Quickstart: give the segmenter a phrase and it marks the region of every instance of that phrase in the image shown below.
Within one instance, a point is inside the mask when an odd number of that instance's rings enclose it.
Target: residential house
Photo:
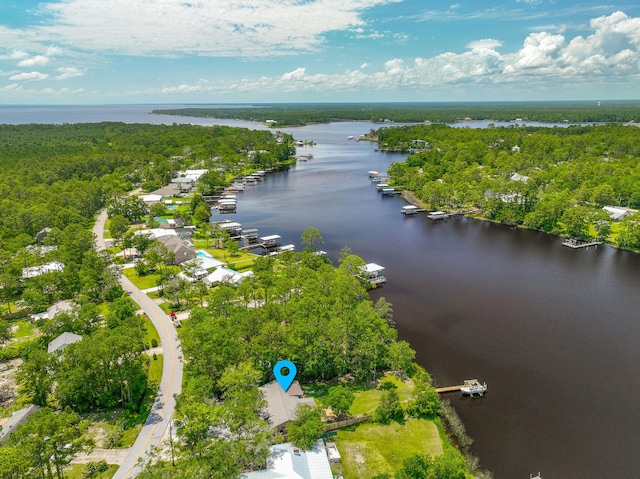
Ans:
[[[604,206],[602,209],[609,215],[612,220],[616,221],[620,221],[625,218],[637,212],[638,210],[622,207]]]
[[[70,344],[72,344],[82,340],[82,336],[69,332],[63,333],[48,344],[48,349],[47,347],[49,353],[61,352]]]
[[[295,419],[295,412],[298,405],[305,404],[316,406],[315,399],[305,397],[298,381],[294,381],[286,392],[275,380],[260,387],[267,404],[267,413],[269,417],[269,424],[274,428],[282,432],[286,430],[286,426],[291,420]]]
[[[302,450],[289,443],[274,445],[270,447],[271,455],[267,458],[266,469],[242,474],[240,479],[333,479],[333,475],[331,469],[328,457],[322,440],[317,440],[312,450],[306,451]]]
[[[38,266],[23,268],[22,271],[22,278],[24,279],[36,277],[46,273],[55,272],[60,272],[64,271],[64,264],[58,261],[51,261],[51,262]]]
[[[223,267],[219,267],[203,279],[203,283],[210,287],[218,283],[222,283],[237,284],[241,282],[253,274],[251,271],[240,273],[236,271]]]
[[[165,245],[168,251],[174,253],[174,264],[179,265],[196,257],[195,247],[190,241],[183,239],[176,235],[166,236],[157,237],[157,240]]]
[[[16,429],[19,426],[26,422],[26,421],[30,415],[40,409],[40,406],[35,405],[31,405],[14,412],[11,417],[6,420],[2,426],[0,433],[0,442],[6,441],[9,437]]]

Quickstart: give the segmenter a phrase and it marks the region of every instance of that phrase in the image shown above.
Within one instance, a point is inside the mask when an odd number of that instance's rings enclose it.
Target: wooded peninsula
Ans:
[[[299,104],[258,104],[239,107],[231,106],[191,107],[168,109],[156,109],[152,113],[161,114],[209,118],[238,119],[266,123],[275,128],[336,121],[368,121],[378,123],[454,123],[460,121],[502,121],[561,123],[606,123],[617,122],[622,123],[640,121],[640,100],[629,101],[583,102],[516,102],[396,103],[361,103],[347,104],[343,103]]]

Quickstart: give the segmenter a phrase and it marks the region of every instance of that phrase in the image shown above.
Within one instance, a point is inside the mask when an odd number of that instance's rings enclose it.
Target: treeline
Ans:
[[[391,164],[389,174],[394,185],[412,192],[430,208],[456,210],[481,207],[483,217],[510,225],[518,225],[555,234],[562,234],[578,239],[598,238],[626,248],[640,248],[639,214],[635,213],[617,223],[601,208],[608,206],[640,209],[640,129],[632,126],[577,126],[565,128],[510,127],[480,129],[447,127],[443,125],[415,125],[406,127],[384,128],[376,131],[381,148],[415,152],[404,162]],[[412,140],[424,140],[426,144]]]
[[[152,113],[185,116],[212,118],[235,119],[263,122],[273,120],[277,122],[274,127],[292,126],[348,120],[379,122],[421,123],[427,121],[435,123],[452,123],[463,120],[479,120],[559,123],[563,122],[576,123],[603,122],[628,122],[640,120],[640,101],[609,101],[600,103],[594,102],[486,102],[452,103],[365,103],[343,104],[291,104],[253,105],[242,108],[233,107],[161,109],[154,110]]]

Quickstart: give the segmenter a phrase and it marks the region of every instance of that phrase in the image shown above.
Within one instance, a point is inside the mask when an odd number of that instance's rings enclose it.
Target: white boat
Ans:
[[[469,380],[465,380],[463,385],[460,389],[463,393],[472,396],[477,394],[478,395],[483,396],[487,390],[487,386],[486,381],[484,384],[480,383],[477,379],[471,379]]]

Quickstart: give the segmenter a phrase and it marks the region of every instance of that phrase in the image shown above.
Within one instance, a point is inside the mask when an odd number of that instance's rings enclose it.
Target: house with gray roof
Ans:
[[[63,333],[48,344],[48,353],[60,352],[66,348],[70,344],[72,344],[82,340],[82,336],[69,332]]]
[[[24,408],[14,412],[2,425],[0,432],[0,442],[6,441],[9,437],[17,428],[19,426],[26,422],[26,421],[30,415],[40,409],[40,406],[35,405],[31,405]]]
[[[316,407],[315,399],[305,397],[298,381],[293,382],[287,391],[282,388],[278,382],[275,380],[260,387],[267,404],[267,411],[270,426],[277,429],[282,432],[286,429],[287,423],[294,419],[296,408],[301,404],[307,404]]]

